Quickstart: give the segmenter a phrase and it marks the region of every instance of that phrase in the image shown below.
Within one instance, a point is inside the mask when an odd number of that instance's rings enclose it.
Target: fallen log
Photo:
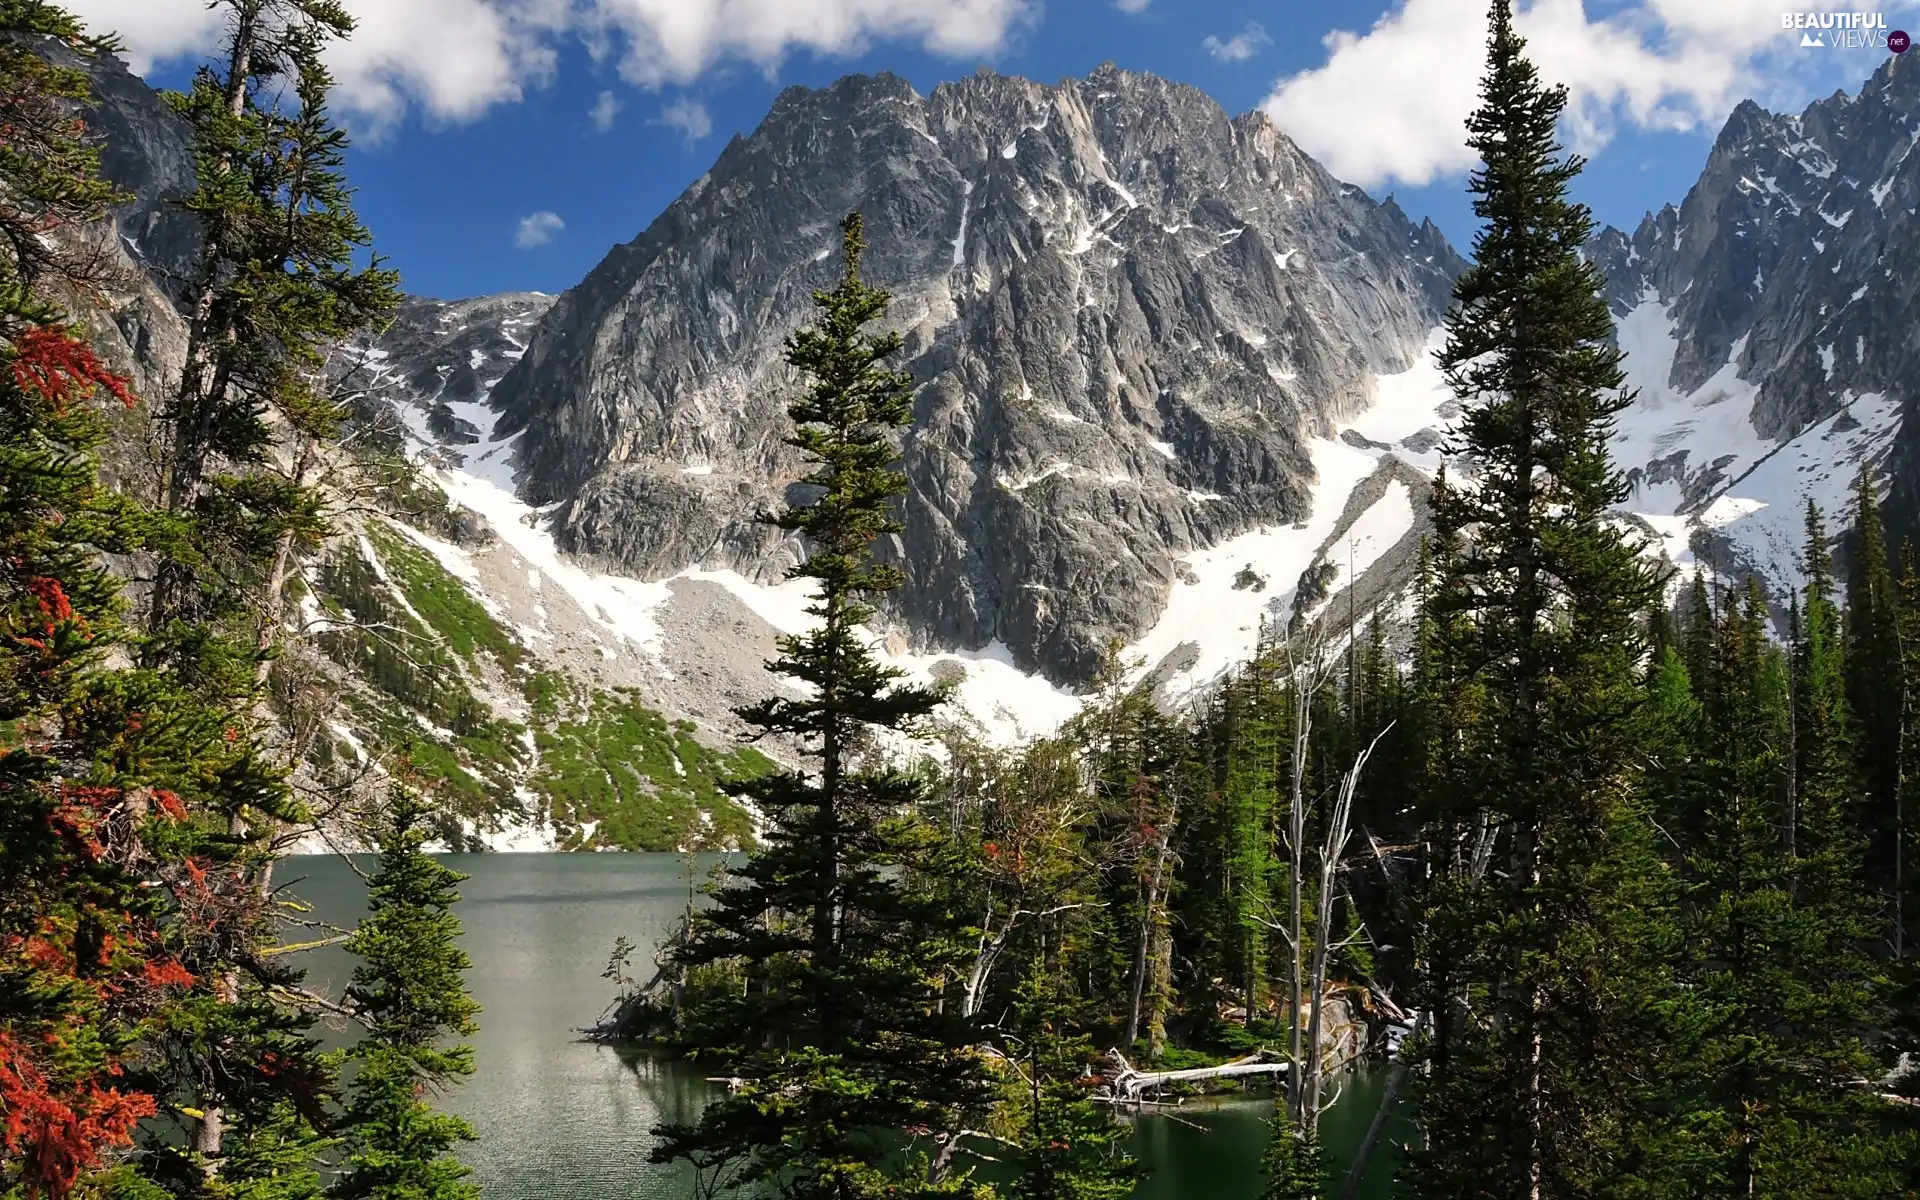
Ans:
[[[1145,1072],[1137,1070],[1117,1050],[1109,1053],[1120,1069],[1107,1080],[1109,1094],[1117,1100],[1139,1104],[1143,1093],[1158,1091],[1172,1084],[1227,1078],[1242,1078],[1284,1075],[1287,1071],[1287,1062],[1270,1060],[1264,1055],[1258,1054],[1211,1067]]]

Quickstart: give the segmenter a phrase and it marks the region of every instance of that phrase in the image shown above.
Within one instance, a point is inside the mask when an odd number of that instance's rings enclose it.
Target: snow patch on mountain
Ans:
[[[436,475],[452,501],[481,515],[515,554],[574,599],[581,609],[614,637],[641,653],[659,653],[661,632],[652,612],[669,597],[665,583],[648,583],[620,576],[591,573],[559,553],[545,524],[546,513],[524,503],[494,480],[493,473],[471,474],[465,468],[437,470]]]
[[[1411,534],[1417,522],[1412,492],[1397,478],[1344,531],[1339,528],[1350,496],[1391,457],[1429,476],[1439,469],[1451,395],[1431,354],[1444,343],[1444,331],[1436,329],[1413,368],[1396,374],[1375,376],[1374,403],[1350,421],[1308,444],[1316,475],[1307,516],[1294,524],[1257,529],[1185,558],[1189,582],[1175,585],[1166,611],[1150,633],[1129,649],[1158,674],[1164,694],[1172,699],[1197,693],[1253,655],[1264,628],[1286,624],[1302,577],[1317,562],[1325,562],[1343,586],[1352,584]],[[1245,586],[1247,569],[1274,588]]]
[[[1668,383],[1678,346],[1669,307],[1650,292],[1617,325],[1630,385],[1639,390],[1634,402],[1617,417],[1612,448],[1617,465],[1628,472],[1633,491],[1625,508],[1655,530],[1659,550],[1687,576],[1695,567],[1715,572],[1736,583],[1748,573],[1759,574],[1777,601],[1804,584],[1800,565],[1806,501],[1813,500],[1828,516],[1830,530],[1841,526],[1861,463],[1878,461],[1890,445],[1900,423],[1899,403],[1877,393],[1843,395],[1838,411],[1781,442],[1761,436],[1754,421],[1758,385],[1740,376],[1746,338],[1734,342],[1725,364],[1696,390],[1683,393]]]
[[[1411,495],[1404,482],[1393,480],[1383,497],[1373,503],[1339,541],[1348,551],[1345,568],[1354,579],[1364,574],[1413,527],[1415,517]],[[1337,568],[1343,565],[1336,554],[1330,561]]]

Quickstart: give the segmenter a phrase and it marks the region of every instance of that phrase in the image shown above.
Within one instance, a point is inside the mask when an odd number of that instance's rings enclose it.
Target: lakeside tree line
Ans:
[[[614,1027],[690,1052],[729,1087],[696,1121],[666,1128],[654,1159],[692,1163],[700,1196],[1093,1198],[1130,1195],[1138,1175],[1111,1118],[1143,1066],[1197,1066],[1263,1048],[1285,1066],[1262,1183],[1268,1200],[1354,1195],[1358,1171],[1331,1172],[1317,1124],[1337,1085],[1325,1065],[1335,1026],[1384,1009],[1412,1023],[1364,1156],[1377,1153],[1396,1095],[1413,1118],[1395,1193],[1430,1200],[1848,1196],[1920,1195],[1920,1083],[1908,1068],[1916,1031],[1912,822],[1920,756],[1920,569],[1885,544],[1870,467],[1856,487],[1843,584],[1825,514],[1808,504],[1798,593],[1776,612],[1756,579],[1714,572],[1674,580],[1616,511],[1629,489],[1607,454],[1611,419],[1630,402],[1599,270],[1581,254],[1594,223],[1567,191],[1583,165],[1555,142],[1567,94],[1541,83],[1503,0],[1495,2],[1481,104],[1467,131],[1482,161],[1469,183],[1482,227],[1450,313],[1439,365],[1462,406],[1408,620],[1383,612],[1342,629],[1296,618],[1193,711],[1169,713],[1117,658],[1084,713],[1053,738],[998,752],[951,728],[936,766],[910,753],[902,734],[929,732],[940,697],[878,663],[858,627],[901,578],[871,547],[893,531],[898,431],[911,420],[911,380],[887,368],[899,337],[868,332],[887,301],[860,279],[860,220],[847,221],[844,278],[788,349],[810,386],[791,409],[815,498],[774,518],[816,549],[792,575],[816,584],[815,629],[783,640],[774,670],[802,686],[743,714],[763,732],[799,740],[811,761],[744,789],[770,823],[764,848],[719,881]]]
[[[1885,542],[1869,474],[1844,515],[1807,510],[1803,590],[1779,613],[1751,579],[1665,578],[1611,511],[1626,494],[1605,445],[1624,382],[1597,271],[1579,256],[1592,222],[1566,193],[1580,167],[1553,140],[1565,95],[1539,83],[1503,1],[1495,2],[1472,188],[1484,228],[1457,293],[1441,363],[1464,408],[1411,612],[1280,628],[1196,710],[1165,712],[1116,655],[1082,715],[1054,737],[1000,751],[936,720],[942,697],[881,665],[861,627],[901,575],[871,548],[896,528],[897,438],[913,412],[896,334],[873,334],[888,298],[861,280],[859,218],[846,222],[844,276],[788,350],[808,384],[791,409],[814,498],[773,518],[808,541],[817,622],[771,664],[793,687],[743,714],[760,730],[808,748],[805,765],[740,782],[767,834],[663,955],[661,986],[623,1015],[730,1082],[695,1122],[666,1129],[656,1159],[691,1163],[698,1195],[1089,1200],[1130,1195],[1140,1175],[1113,1112],[1117,1079],[1267,1053],[1284,1065],[1264,1183],[1269,1200],[1350,1194],[1318,1146],[1318,1119],[1337,1088],[1322,1043],[1390,1011],[1414,1026],[1391,1078],[1415,1119],[1399,1194],[1456,1198],[1905,1196],[1920,1188],[1916,1111],[1911,799],[1920,782],[1920,568]],[[88,78],[47,46],[101,50],[54,4],[0,0],[0,743],[0,1191],[9,1196],[460,1199],[474,1192],[452,1152],[472,1131],[426,1098],[472,1069],[452,873],[423,852],[432,804],[397,761],[376,781],[316,769],[309,739],[325,712],[291,628],[302,560],[336,531],[342,484],[327,448],[354,417],[327,355],[399,298],[352,209],[320,51],[352,26],[334,0],[223,0],[227,43],[174,102],[198,136],[200,267],[181,284],[189,338],[179,377],[144,399],[93,353],[83,320],[113,280],[92,236],[115,198],[73,113]],[[273,877],[292,835],[368,791],[381,853],[357,930],[319,929]],[[297,965],[302,945],[339,939],[360,959],[344,997],[309,993]],[[125,431],[148,405],[155,444],[132,456]],[[321,1050],[322,1015],[354,1031],[347,1050]],[[1841,580],[1826,521],[1851,529]],[[936,763],[912,751],[911,733],[945,739]]]

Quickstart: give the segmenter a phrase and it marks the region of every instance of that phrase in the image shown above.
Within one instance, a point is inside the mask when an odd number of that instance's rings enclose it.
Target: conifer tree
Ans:
[[[1703,699],[1696,780],[1702,824],[1687,849],[1685,875],[1688,960],[1682,965],[1690,1027],[1699,1031],[1684,1057],[1695,1077],[1676,1080],[1675,1094],[1697,1101],[1673,1120],[1690,1144],[1672,1180],[1697,1196],[1887,1195],[1896,1183],[1887,1163],[1892,1144],[1882,1137],[1888,1106],[1857,1086],[1869,1066],[1862,1041],[1872,985],[1856,927],[1834,928],[1835,913],[1861,901],[1857,879],[1844,903],[1810,889],[1808,872],[1827,852],[1795,859],[1784,842],[1788,774],[1783,733],[1788,721],[1786,667],[1767,636],[1768,604],[1757,583],[1750,581],[1739,606],[1728,605],[1719,622]],[[1829,868],[1819,877],[1838,882]]]
[[[221,62],[204,66],[175,106],[196,131],[199,187],[183,204],[202,223],[203,243],[199,275],[190,288],[187,360],[162,416],[168,433],[162,506],[175,522],[154,586],[149,623],[159,633],[179,618],[242,609],[265,629],[277,627],[284,584],[284,544],[313,544],[325,531],[319,499],[312,489],[265,468],[278,439],[325,440],[340,417],[316,383],[325,349],[383,317],[398,301],[396,277],[376,260],[365,267],[354,260],[372,240],[351,207],[351,192],[341,171],[347,141],[326,107],[333,81],[320,56],[328,43],[349,37],[354,23],[336,0],[214,0],[229,22]],[[238,593],[219,577],[237,574]]]
[[[1901,545],[1901,568],[1897,588],[1898,634],[1901,646],[1902,702],[1894,807],[1892,940],[1895,959],[1913,957],[1908,930],[1917,912],[1913,873],[1915,844],[1913,825],[1920,803],[1920,563],[1909,540]],[[1907,1005],[1915,1023],[1920,1023],[1920,1004]]]
[[[1132,1195],[1144,1172],[1124,1147],[1130,1133],[1090,1098],[1086,1079],[1098,1057],[1087,1034],[1074,1032],[1076,1008],[1042,962],[1036,961],[1016,996],[1013,1044],[1020,1049],[1022,1077],[1013,1085],[1022,1093],[1009,1106],[1013,1111],[1018,1175],[1003,1191],[1008,1200],[1119,1200]]]
[[[219,838],[182,884],[212,933],[197,937],[184,959],[206,985],[200,1015],[170,1031],[176,1085],[195,1094],[175,1099],[174,1110],[198,1115],[185,1147],[167,1144],[151,1159],[179,1191],[244,1186],[248,1170],[273,1171],[267,1160],[318,1152],[333,1080],[309,1032],[313,1016],[297,1000],[300,970],[264,951],[279,937],[270,881],[278,836],[307,818],[293,791],[266,683],[280,643],[293,556],[329,532],[323,497],[305,475],[312,448],[334,436],[340,415],[319,384],[326,348],[378,318],[397,298],[395,278],[378,263],[355,262],[369,243],[342,173],[346,138],[330,121],[324,49],[353,29],[337,0],[215,0],[227,22],[221,57],[197,72],[190,90],[170,99],[195,133],[198,187],[182,205],[200,220],[203,248],[197,277],[187,281],[188,342],[185,366],[158,414],[166,434],[154,547],[159,557],[140,660],[171,679],[183,703],[215,718],[231,748],[231,767],[197,798],[197,807]]]
[[[1793,643],[1793,689],[1796,805],[1793,851],[1802,856],[1818,851],[1820,829],[1839,837],[1854,818],[1858,784],[1853,757],[1853,724],[1846,693],[1845,652],[1841,611],[1835,602],[1831,551],[1821,510],[1810,499],[1805,510],[1803,560],[1805,579]]]
[[[1863,464],[1855,486],[1853,536],[1849,554],[1845,599],[1845,676],[1856,771],[1863,789],[1860,819],[1867,846],[1866,880],[1877,893],[1891,899],[1896,889],[1897,798],[1905,688],[1898,598],[1871,468]]]
[[[1659,827],[1668,833],[1668,850],[1679,850],[1697,830],[1700,815],[1693,769],[1699,731],[1704,675],[1697,680],[1677,647],[1669,646],[1653,654],[1649,670],[1647,703],[1643,712],[1641,739],[1648,763],[1648,798]]]
[[[1894,891],[1889,923],[1891,929],[1893,1000],[1892,1044],[1896,1055],[1904,1055],[1908,1069],[1896,1072],[1895,1087],[1902,1095],[1920,1099],[1920,954],[1914,953],[1909,927],[1920,907],[1920,890],[1912,877],[1915,850],[1920,849],[1911,826],[1920,801],[1920,710],[1920,560],[1911,541],[1902,540],[1898,587],[1899,633],[1902,645],[1903,701],[1897,788],[1895,796]],[[1909,1187],[1920,1186],[1920,1159],[1910,1162]]]
[[[425,1097],[474,1071],[471,1047],[444,1045],[447,1038],[472,1036],[478,1007],[468,994],[463,977],[471,964],[457,943],[461,927],[452,910],[463,875],[445,867],[424,851],[429,810],[411,786],[402,782],[393,789],[380,840],[380,861],[369,887],[369,912],[347,941],[347,949],[360,958],[345,998],[369,1030],[352,1054],[357,1067],[341,1124],[346,1134],[342,1170],[327,1194],[334,1200],[472,1200],[479,1192],[451,1150],[477,1136],[467,1120],[434,1110]]]
[[[89,75],[41,55],[47,43],[83,55],[107,51],[70,13],[38,0],[0,0],[0,319],[0,1196],[56,1197],[102,1185],[156,1099],[127,1069],[192,980],[167,946],[161,893],[143,887],[155,853],[187,815],[177,795],[158,784],[139,725],[139,688],[121,684],[107,661],[126,646],[118,582],[102,565],[101,555],[138,547],[138,513],[100,486],[96,453],[105,435],[98,403],[134,405],[127,381],[108,372],[59,304],[100,282],[99,262],[81,228],[104,218],[114,193],[99,178],[97,152],[71,108],[89,94]]]
[[[1635,739],[1643,629],[1660,584],[1608,513],[1627,492],[1606,451],[1611,419],[1628,401],[1599,269],[1581,253],[1594,222],[1566,193],[1582,162],[1562,155],[1554,137],[1567,93],[1542,85],[1513,26],[1511,3],[1493,4],[1488,70],[1468,133],[1483,162],[1470,182],[1481,221],[1473,264],[1457,283],[1440,365],[1464,408],[1456,446],[1477,477],[1435,486],[1440,612],[1459,617],[1451,653],[1483,682],[1490,711],[1486,754],[1469,767],[1498,836],[1500,866],[1474,889],[1461,963],[1466,1008],[1445,1055],[1429,1056],[1420,1099],[1426,1148],[1416,1154],[1412,1181],[1422,1197],[1584,1195],[1606,1188],[1617,1167],[1616,1151],[1635,1135],[1642,1099],[1627,1082],[1641,1077],[1650,1009],[1661,992],[1661,872],[1637,780],[1642,761]]]
[[[789,441],[807,457],[815,499],[770,518],[779,527],[806,537],[811,554],[789,574],[816,586],[812,630],[782,639],[772,670],[809,687],[805,698],[775,698],[741,712],[759,731],[799,738],[818,764],[814,772],[780,771],[739,786],[771,821],[763,846],[697,921],[678,957],[688,967],[731,961],[746,974],[745,993],[716,998],[688,1014],[690,1040],[741,1083],[690,1126],[669,1127],[655,1160],[688,1159],[720,1188],[772,1187],[795,1200],[967,1195],[977,1190],[950,1158],[902,1152],[895,1138],[918,1131],[953,1146],[967,1114],[980,1112],[990,1092],[975,1022],[944,994],[963,979],[972,952],[946,889],[923,887],[899,868],[939,871],[942,840],[915,817],[925,798],[923,779],[891,765],[873,744],[876,731],[908,731],[938,703],[933,691],[899,683],[900,673],[877,662],[860,627],[873,614],[869,600],[900,585],[900,569],[875,562],[872,541],[900,528],[892,507],[903,486],[895,437],[911,417],[911,382],[883,365],[901,348],[900,335],[865,332],[884,312],[889,296],[861,281],[862,231],[857,213],[844,223],[845,274],[836,289],[816,294],[818,324],[790,336],[787,360],[809,378],[806,392],[789,408],[797,429]]]
[[[1715,610],[1704,574],[1697,567],[1688,588],[1681,654],[1689,679],[1696,688],[1704,687],[1709,677],[1715,634]]]
[[[1267,1147],[1261,1161],[1262,1178],[1260,1200],[1323,1200],[1331,1181],[1331,1166],[1314,1127],[1295,1127],[1282,1110],[1280,1116],[1273,1122]]]

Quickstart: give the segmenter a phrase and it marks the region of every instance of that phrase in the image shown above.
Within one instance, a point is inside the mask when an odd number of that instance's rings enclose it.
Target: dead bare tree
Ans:
[[[1320,848],[1315,937],[1312,953],[1310,987],[1311,1004],[1306,1040],[1311,1052],[1302,1083],[1301,1128],[1311,1131],[1318,1130],[1326,1055],[1321,1047],[1328,961],[1331,951],[1351,944],[1351,940],[1335,945],[1332,941],[1333,900],[1340,875],[1345,869],[1347,848],[1352,836],[1352,809],[1358,782],[1374,750],[1392,727],[1390,723],[1359,753],[1342,779]]]
[[[1285,935],[1289,950],[1289,1010],[1287,1110],[1290,1120],[1297,1126],[1303,1122],[1305,1101],[1301,1016],[1305,989],[1305,962],[1302,951],[1308,804],[1305,787],[1312,730],[1314,700],[1330,673],[1323,626],[1316,621],[1282,642],[1294,706],[1286,836],[1289,915]]]

